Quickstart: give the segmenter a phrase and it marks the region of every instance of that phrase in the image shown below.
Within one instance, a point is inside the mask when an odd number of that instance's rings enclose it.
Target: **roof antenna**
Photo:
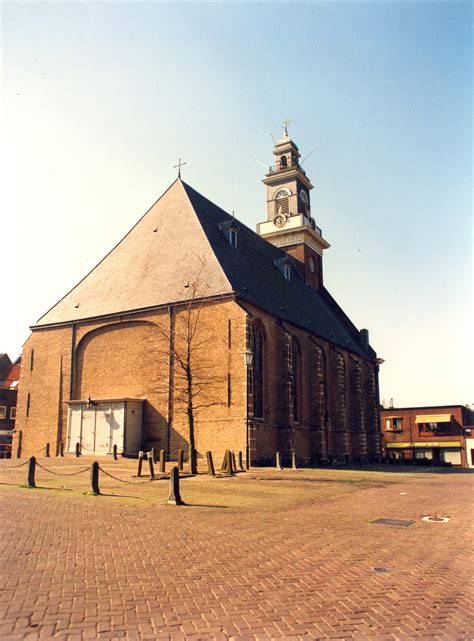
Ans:
[[[274,144],[276,144],[276,140],[275,139],[272,132],[270,132],[270,134]]]
[[[319,140],[314,147],[305,157],[300,163],[300,165],[304,165],[303,164],[312,154],[318,147],[319,146],[321,141]]]
[[[271,171],[271,167],[255,158],[253,158],[254,161],[259,164],[266,168],[269,173]]]

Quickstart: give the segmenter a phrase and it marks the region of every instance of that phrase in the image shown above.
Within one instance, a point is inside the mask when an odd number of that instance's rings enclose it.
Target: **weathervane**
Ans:
[[[178,168],[178,178],[182,177],[181,176],[181,167],[187,164],[186,162],[181,162],[181,158],[179,158],[178,164],[172,167],[174,168]]]
[[[287,136],[288,134],[288,125],[292,122],[290,119],[286,118],[282,121],[282,127],[283,125],[285,135]]]

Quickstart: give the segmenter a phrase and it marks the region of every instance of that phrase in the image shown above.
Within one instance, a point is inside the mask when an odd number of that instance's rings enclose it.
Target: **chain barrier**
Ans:
[[[135,485],[139,485],[146,484],[150,483],[157,479],[153,479],[151,478],[147,480],[141,481],[131,481],[123,479],[121,479],[111,474],[99,465],[99,470],[107,476],[115,480],[125,484]],[[163,476],[160,477],[163,478]]]
[[[86,472],[88,470],[90,470],[90,466],[85,467],[79,471],[78,471],[71,473],[65,473],[63,472],[61,473],[53,471],[45,467],[37,461],[36,464],[38,467],[51,474],[58,476],[74,476],[79,475]]]
[[[18,468],[24,466],[28,464],[28,461],[23,461],[25,462],[15,465],[8,465],[0,464],[0,468],[7,469],[11,469]]]

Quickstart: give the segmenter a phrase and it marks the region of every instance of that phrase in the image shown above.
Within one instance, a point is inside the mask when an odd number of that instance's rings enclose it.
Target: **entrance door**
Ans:
[[[76,444],[81,442],[81,424],[82,420],[80,407],[70,407],[69,424],[67,450],[70,453],[75,453]]]
[[[95,452],[95,419],[96,413],[94,409],[87,409],[83,406],[82,413],[82,431],[81,450],[83,450],[85,454],[89,454]]]
[[[436,461],[440,461],[441,459],[441,452],[439,448],[433,448],[432,451],[433,460]]]
[[[95,446],[94,451],[98,454],[104,454],[111,453],[112,449],[111,442],[111,434],[110,425],[111,411],[108,409],[98,409],[96,411],[95,434]]]

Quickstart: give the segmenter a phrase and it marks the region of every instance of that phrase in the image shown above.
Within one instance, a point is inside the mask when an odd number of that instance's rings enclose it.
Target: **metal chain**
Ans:
[[[28,464],[28,461],[23,461],[25,462],[15,465],[8,465],[0,464],[0,468],[7,469],[12,469],[21,467]]]
[[[122,479],[119,478],[111,474],[103,468],[99,466],[100,471],[104,473],[107,476],[115,480],[126,484],[137,485],[147,484],[154,481],[155,479],[150,478],[150,479],[142,481],[130,481]]]
[[[90,466],[88,466],[84,468],[79,471],[71,473],[61,473],[53,471],[45,467],[38,462],[36,462],[36,465],[47,472],[57,476],[74,476],[79,475],[87,471],[88,470],[90,470]]]

